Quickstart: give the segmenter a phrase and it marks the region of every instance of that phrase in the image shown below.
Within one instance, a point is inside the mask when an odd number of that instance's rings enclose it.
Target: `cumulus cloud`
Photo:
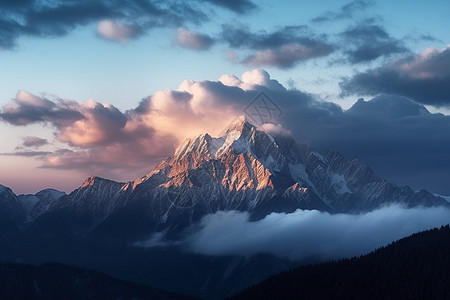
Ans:
[[[382,93],[396,94],[406,96],[424,104],[440,106],[446,106],[450,105],[450,86],[448,83],[450,80],[450,46],[443,48],[438,48],[430,47],[418,54],[409,55],[401,59],[394,60],[382,66],[362,72],[356,74],[349,78],[344,79],[340,84],[343,95],[351,95],[355,94],[364,95],[374,95]]]
[[[124,24],[119,23],[113,20],[103,20],[98,23],[97,30],[98,34],[102,37],[106,39],[122,43],[127,43],[131,39],[135,38],[137,36],[138,32],[137,28]]]
[[[186,48],[197,50],[206,50],[210,48],[214,44],[214,40],[209,36],[205,34],[196,33],[185,28],[178,28],[176,34],[176,40],[179,45]]]
[[[241,255],[248,256],[260,253],[267,253],[296,260],[312,259],[321,261],[346,257],[350,257],[367,253],[376,248],[416,232],[448,224],[450,219],[450,210],[442,207],[420,208],[404,208],[398,205],[394,205],[359,215],[336,214],[332,215],[326,212],[299,210],[289,214],[283,213],[272,213],[261,220],[250,222],[248,213],[235,211],[221,212],[206,216],[202,219],[196,231],[187,237],[184,243],[191,252],[209,255]],[[161,243],[154,243],[149,246],[161,245]]]
[[[306,26],[286,26],[278,30],[269,33],[264,31],[255,33],[250,31],[246,26],[226,24],[222,27],[221,39],[234,49],[248,49],[254,52],[246,56],[241,62],[248,65],[255,66],[273,66],[281,68],[291,68],[299,62],[313,58],[326,56],[334,51],[333,46],[327,42],[327,38],[325,35],[317,36]]]

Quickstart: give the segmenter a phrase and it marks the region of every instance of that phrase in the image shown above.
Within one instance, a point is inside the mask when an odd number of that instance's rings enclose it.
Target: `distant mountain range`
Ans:
[[[0,261],[22,261],[34,263],[57,261],[101,270],[122,278],[148,284],[152,279],[156,286],[210,298],[214,295],[227,295],[271,274],[293,266],[292,262],[267,255],[263,270],[256,264],[261,264],[261,258],[252,258],[243,262],[241,258],[229,257],[222,260],[188,254],[179,249],[176,255],[186,258],[179,263],[180,269],[189,270],[201,262],[205,268],[197,271],[198,282],[191,278],[191,285],[176,280],[169,284],[159,279],[157,270],[141,269],[137,272],[129,269],[126,263],[143,269],[137,257],[156,263],[157,258],[171,261],[165,267],[168,273],[177,261],[169,257],[170,252],[159,249],[144,250],[133,245],[138,242],[158,232],[164,241],[176,241],[208,214],[233,210],[248,212],[252,220],[258,220],[274,212],[290,213],[298,209],[314,209],[331,213],[359,213],[371,211],[382,206],[397,203],[407,207],[422,206],[450,206],[445,199],[423,190],[417,192],[407,187],[399,187],[379,177],[365,164],[357,160],[347,161],[336,151],[320,153],[283,135],[268,133],[258,129],[243,118],[239,118],[227,128],[221,137],[215,138],[205,134],[185,141],[172,156],[165,159],[151,172],[137,180],[122,183],[93,176],[88,178],[79,188],[68,194],[48,189],[33,195],[15,195],[9,188],[0,186],[0,240],[4,246],[0,251]],[[135,255],[126,257],[123,264],[115,264],[111,261],[123,259],[121,255]],[[248,278],[243,279],[244,269]],[[145,274],[147,279],[138,279]]]

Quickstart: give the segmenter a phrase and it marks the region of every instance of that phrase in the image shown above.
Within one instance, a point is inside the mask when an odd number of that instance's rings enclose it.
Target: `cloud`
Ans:
[[[249,56],[243,60],[243,63],[250,66],[273,66],[278,67],[283,69],[288,68],[292,68],[298,61],[302,61],[313,58],[318,57],[324,56],[328,54],[330,50],[325,48],[315,48],[309,47],[299,44],[290,44],[284,45],[274,50],[267,50],[259,51],[254,54]]]
[[[381,93],[385,93],[401,95],[412,98],[420,103],[439,106],[450,106],[450,72],[450,46],[441,49],[432,47],[428,48],[417,54],[412,54],[400,59],[394,60],[382,66],[362,72],[356,74],[349,78],[345,78],[340,84],[342,91],[342,95],[351,95],[355,94],[364,95],[376,95]]]
[[[246,56],[241,62],[251,66],[273,66],[281,68],[291,68],[299,62],[314,58],[326,56],[334,51],[333,46],[327,42],[327,37],[324,35],[318,36],[311,32],[307,26],[286,26],[280,29],[270,33],[263,31],[256,33],[251,32],[248,28],[242,25],[237,25],[226,24],[222,26],[221,39],[231,47],[235,49],[248,49],[253,51],[251,54]]]
[[[45,158],[49,156],[53,155],[53,153],[48,151],[15,151],[17,152],[9,153],[0,153],[0,155],[5,156],[13,156],[32,157]]]
[[[105,103],[99,103],[92,100],[81,102],[58,98],[53,100],[20,91],[12,102],[5,105],[0,112],[0,119],[13,125],[23,126],[37,123],[50,126],[58,142],[66,144],[69,148],[47,153],[42,159],[42,167],[58,169],[77,169],[122,180],[129,180],[148,172],[164,158],[171,155],[179,144],[185,139],[208,131],[214,135],[222,131],[237,115],[241,115],[247,103],[256,96],[255,87],[265,85],[272,88],[283,88],[276,80],[271,79],[267,72],[260,70],[244,73],[243,80],[237,82],[240,86],[228,86],[219,81],[183,81],[178,90],[162,90],[142,100],[138,107],[122,112],[112,105]],[[22,151],[16,155],[23,155]]]
[[[372,61],[380,57],[386,57],[394,54],[405,53],[409,50],[404,46],[403,42],[392,37],[388,34],[386,30],[379,25],[375,24],[370,24],[370,20],[349,28],[348,28],[340,34],[343,40],[342,43],[345,53],[350,63],[354,64]]]
[[[292,136],[292,134],[290,130],[283,128],[281,124],[278,124],[266,123],[258,127],[258,130],[264,131],[265,132],[272,136],[279,136],[277,135],[286,136]]]
[[[256,9],[257,7],[252,1],[248,0],[205,0],[203,1],[211,3],[213,4],[233,11],[240,14],[245,14],[250,12]]]
[[[127,25],[115,22],[114,20],[104,20],[98,23],[97,30],[98,34],[104,38],[110,40],[122,43],[126,43],[131,39],[135,38],[138,34],[138,30],[132,26]]]
[[[319,23],[339,20],[346,19],[352,19],[356,12],[363,11],[371,7],[375,4],[371,1],[363,1],[357,0],[349,3],[343,6],[336,12],[332,11],[328,11],[311,20],[312,22]]]
[[[281,120],[283,127],[289,129],[298,142],[309,144],[320,151],[333,150],[338,150],[348,159],[356,158],[366,163],[379,175],[399,185],[409,185],[415,189],[426,189],[444,194],[450,194],[446,177],[450,176],[448,155],[450,148],[450,117],[439,114],[432,114],[423,106],[407,98],[389,95],[380,95],[368,101],[361,99],[348,110],[344,111],[338,105],[316,100],[307,95],[288,90],[284,93],[271,91],[270,95],[284,111]]]
[[[189,30],[185,28],[178,28],[176,34],[176,40],[179,45],[185,48],[197,50],[208,50],[214,43],[214,39],[207,35],[194,32]]]
[[[58,126],[64,126],[64,124],[83,119],[84,117],[80,112],[73,108],[74,102],[58,99],[58,105],[48,99],[39,97],[25,91],[19,91],[16,96],[13,102],[5,105],[0,114],[0,118],[14,125],[22,126],[37,122],[48,122],[56,124]]]
[[[22,146],[25,147],[31,147],[38,148],[40,147],[48,144],[48,140],[33,136],[27,136],[23,138],[23,141]]]
[[[45,1],[32,0],[28,1],[14,1],[2,2],[2,10],[7,13],[0,15],[0,48],[7,49],[13,49],[16,45],[18,39],[23,36],[44,37],[54,37],[65,36],[78,27],[99,23],[97,30],[100,36],[122,43],[138,36],[154,28],[171,27],[178,27],[189,23],[198,24],[208,20],[208,16],[203,12],[202,8],[194,3],[181,3],[177,1],[123,1],[115,0],[111,1],[99,0],[86,2],[82,1]]]
[[[312,259],[322,261],[360,255],[398,239],[420,231],[448,224],[450,219],[450,210],[442,207],[422,208],[404,208],[400,206],[394,205],[359,215],[336,214],[332,215],[326,212],[299,210],[289,214],[283,213],[272,213],[261,220],[250,222],[248,212],[218,212],[212,215],[205,216],[195,232],[188,236],[184,242],[191,252],[207,255],[241,255],[248,256],[260,253],[268,253],[281,257],[285,257],[295,260],[303,260]]]
[[[191,24],[200,25],[210,20],[209,16],[214,13],[210,6],[204,6],[205,2],[212,4],[214,8],[224,8],[239,14],[246,14],[257,9],[257,5],[249,0],[201,0],[186,2],[174,0],[161,1],[155,0],[134,1],[108,0],[80,1],[51,1],[29,0],[20,0],[16,1],[1,1],[0,8],[4,13],[0,14],[0,49],[11,50],[17,48],[17,41],[22,37],[35,37],[42,38],[66,36],[76,29],[80,27],[96,24],[98,36],[102,38],[122,43],[135,39],[156,28],[178,28]],[[200,36],[205,40],[205,36]]]
[[[4,106],[0,114],[2,120],[11,124],[23,126],[35,123],[50,125],[58,141],[74,148],[72,149],[62,149],[51,152],[29,151],[18,151],[7,155],[38,157],[43,161],[42,167],[60,169],[82,169],[111,174],[114,169],[118,172],[135,168],[140,172],[148,172],[148,168],[144,170],[146,160],[149,168],[171,153],[178,143],[172,135],[160,133],[143,121],[139,115],[132,112],[122,113],[115,107],[109,104],[103,104],[90,100],[80,103],[70,100],[58,99],[53,101],[22,91],[17,94],[14,102]],[[46,140],[30,137],[24,140],[23,146],[32,146],[43,145]]]

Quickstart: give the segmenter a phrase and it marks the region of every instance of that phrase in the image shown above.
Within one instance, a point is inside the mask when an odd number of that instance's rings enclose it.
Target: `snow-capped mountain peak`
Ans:
[[[172,162],[177,161],[179,162],[185,160],[191,161],[190,167],[196,166],[200,163],[212,159],[216,159],[220,160],[232,153],[237,154],[250,154],[272,172],[279,172],[285,164],[286,159],[282,154],[279,146],[273,137],[265,132],[259,130],[244,117],[240,117],[232,122],[220,137],[213,137],[208,134],[204,134],[200,135],[195,138],[187,139],[175,152]]]

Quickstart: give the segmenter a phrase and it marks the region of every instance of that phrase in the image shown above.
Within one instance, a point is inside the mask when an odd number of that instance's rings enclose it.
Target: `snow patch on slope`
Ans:
[[[302,164],[289,164],[289,168],[291,175],[292,178],[297,182],[302,185],[308,184],[309,185],[313,187],[315,186],[310,182],[309,177],[309,176],[306,172],[306,166]]]
[[[433,194],[434,196],[443,198],[445,200],[450,203],[450,196],[448,196],[437,194]]]
[[[344,177],[343,175],[334,173],[331,179],[331,185],[334,189],[339,195],[342,195],[346,193],[351,193],[351,192],[347,186],[347,182]]]

